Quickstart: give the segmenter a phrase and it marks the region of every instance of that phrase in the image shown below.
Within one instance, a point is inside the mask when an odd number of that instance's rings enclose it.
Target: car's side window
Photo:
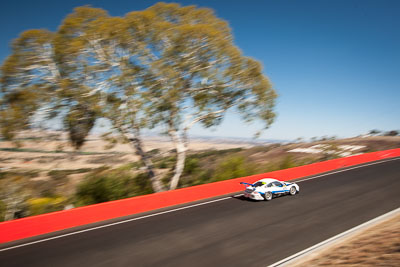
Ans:
[[[273,182],[274,185],[278,187],[283,187],[283,185],[279,182]]]
[[[268,187],[272,187],[272,183],[270,183],[266,186]]]

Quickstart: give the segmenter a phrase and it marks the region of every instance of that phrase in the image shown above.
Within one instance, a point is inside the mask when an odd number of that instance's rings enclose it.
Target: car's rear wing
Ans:
[[[244,182],[240,182],[240,184],[246,185],[255,186],[253,184]]]

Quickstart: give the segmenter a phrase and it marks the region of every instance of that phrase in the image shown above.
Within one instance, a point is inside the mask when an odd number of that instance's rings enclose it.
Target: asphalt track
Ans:
[[[249,201],[239,197],[226,199],[190,208],[175,211],[64,237],[7,250],[0,251],[0,266],[7,266],[184,266],[266,266],[396,208],[400,207],[400,159],[398,158],[376,164],[331,174],[300,182],[301,194],[294,196],[278,197],[269,202],[259,202]]]

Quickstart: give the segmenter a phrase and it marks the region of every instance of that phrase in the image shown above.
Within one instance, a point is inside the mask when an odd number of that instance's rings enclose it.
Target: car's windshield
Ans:
[[[255,187],[263,186],[265,183],[263,182],[256,182],[256,183],[252,185]]]

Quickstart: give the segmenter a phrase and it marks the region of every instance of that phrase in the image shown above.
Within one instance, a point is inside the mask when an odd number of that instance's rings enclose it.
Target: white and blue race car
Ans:
[[[249,198],[255,200],[267,200],[267,201],[271,200],[274,196],[290,194],[290,195],[294,195],[299,192],[299,186],[295,183],[286,182],[277,180],[272,178],[266,178],[258,181],[253,184],[242,182],[240,183],[246,185],[246,188],[244,192],[244,197]]]

